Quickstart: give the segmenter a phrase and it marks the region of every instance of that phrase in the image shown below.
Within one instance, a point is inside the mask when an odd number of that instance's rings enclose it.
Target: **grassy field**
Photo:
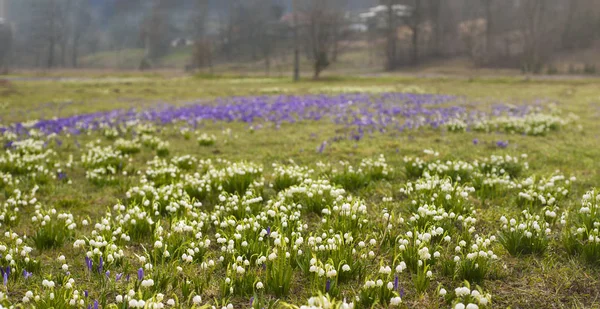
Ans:
[[[1,290],[0,305],[22,304],[27,291],[34,293],[24,306],[70,308],[69,301],[77,298],[76,306],[86,307],[98,300],[100,308],[134,308],[133,304],[116,300],[132,291],[128,298],[167,304],[167,299],[174,299],[177,307],[248,307],[263,308],[306,304],[308,298],[327,292],[335,308],[345,308],[340,302],[344,299],[356,308],[396,306],[394,297],[401,297],[400,308],[454,308],[457,303],[478,303],[479,308],[600,308],[600,247],[577,237],[596,235],[600,212],[580,212],[582,195],[600,184],[600,94],[597,79],[539,80],[511,77],[494,78],[332,77],[323,80],[292,83],[287,79],[215,76],[116,75],[109,74],[51,80],[22,75],[0,85],[0,127],[26,122],[27,133],[0,135],[4,148],[0,152],[1,232],[14,231],[24,243],[16,245],[16,238],[4,235],[0,245],[14,249],[12,270]],[[434,109],[458,108],[462,111],[491,114],[495,106],[538,106],[542,115],[554,115],[569,122],[542,135],[512,133],[507,129],[453,131],[449,126],[422,125],[414,129],[380,128],[331,121],[337,108],[358,117],[379,116],[377,104],[352,107],[340,104],[314,109],[325,116],[318,121],[308,116],[296,122],[264,120],[264,114],[248,122],[238,121],[233,111],[230,122],[221,114],[198,122],[174,121],[162,125],[159,117],[166,107],[177,108],[212,106],[214,116],[224,104],[255,104],[249,101],[219,98],[271,96],[266,102],[282,95],[308,99],[282,99],[285,104],[312,100],[341,101],[339,94],[358,94],[374,99],[386,93],[411,93],[426,103],[414,109],[412,99],[386,99],[382,104],[391,109],[396,103],[417,114],[412,121]],[[105,123],[98,128],[48,135],[28,127],[27,122],[106,111],[133,109],[158,111],[152,122],[137,114],[135,123]],[[453,197],[447,203],[436,198],[445,191],[425,196],[402,190],[427,180],[423,172],[445,179],[458,191],[476,187],[466,198]],[[289,185],[301,187],[303,179],[322,179],[345,191],[337,201],[316,201],[290,193]],[[509,237],[501,222],[502,215],[533,226],[533,222],[551,230],[515,241],[521,244],[516,253],[503,240]],[[527,190],[527,178],[554,184],[553,175],[577,178],[573,181],[556,180],[556,185],[568,188],[566,196],[531,184],[532,192],[546,192],[556,198],[555,203],[524,202],[519,193]],[[467,273],[466,254],[478,240],[498,238],[487,247],[498,259],[483,259]],[[170,202],[182,204],[200,202],[203,206],[165,210],[159,198],[132,198],[130,189],[146,185]],[[310,236],[331,239],[349,233],[355,240],[326,251],[314,250]],[[416,207],[429,204],[474,220],[429,219]],[[482,179],[509,174],[499,168],[520,169],[506,181],[512,185],[495,187],[489,193],[477,184]],[[480,163],[491,155],[518,157],[519,163],[498,163],[498,170],[484,172]],[[477,297],[455,295],[466,280],[492,298],[487,305]],[[364,204],[367,210],[351,220],[338,213],[342,202]],[[425,233],[441,225],[445,231],[434,240],[415,242],[406,232]],[[427,164],[415,174],[405,156],[451,168],[438,170]],[[182,255],[207,238],[210,242],[189,264]],[[309,251],[328,274],[321,277],[308,270]],[[99,247],[102,254],[95,253],[89,240],[101,235],[109,245]],[[155,225],[130,224],[128,215],[151,218]],[[261,198],[244,211],[233,198]],[[242,180],[227,173],[228,169],[242,169],[250,178]],[[416,251],[425,247],[441,256],[425,259]],[[453,97],[430,106],[428,94]],[[177,222],[190,225],[192,233],[175,233]],[[383,279],[384,287],[365,288],[365,281]],[[530,254],[531,239],[541,241],[543,249]],[[169,160],[191,154],[190,166]],[[33,248],[27,261],[18,253],[25,245]],[[106,255],[123,250],[123,257],[109,262]],[[232,228],[239,225],[258,223],[258,230]],[[87,271],[86,250],[91,252],[93,266]],[[400,114],[389,119],[394,126],[404,120]],[[403,262],[409,267],[400,274],[393,271]],[[5,252],[1,252],[2,267],[10,266]],[[164,192],[169,185],[186,194]],[[382,154],[385,158],[385,165],[372,164]],[[292,210],[283,211],[273,204],[278,201]],[[340,160],[348,163],[361,171],[351,172]],[[66,228],[65,219],[77,224],[73,230]],[[235,249],[221,251],[231,239]],[[342,269],[344,264],[352,264],[349,276]],[[43,286],[42,280],[54,281],[55,287]],[[452,173],[455,164],[469,167]],[[171,248],[170,257],[164,256],[163,246]],[[212,188],[211,194],[198,189],[205,185]],[[572,235],[578,226],[584,226],[586,231]],[[522,210],[541,217],[526,218]],[[410,249],[398,249],[404,239]],[[103,256],[103,268],[98,270],[99,256]],[[120,237],[121,232],[132,238],[128,242]],[[197,139],[206,133],[205,146]],[[138,280],[139,268],[144,269],[144,277]],[[59,219],[51,210],[66,214]],[[452,262],[454,256],[462,256],[461,262]],[[196,197],[184,189],[190,185]],[[379,270],[391,266],[391,274]],[[272,260],[273,247],[280,250]],[[410,266],[420,258],[423,265]],[[281,250],[294,254],[287,259]],[[316,202],[316,211],[306,210]],[[427,148],[440,154],[423,153]],[[26,172],[15,167],[24,163]],[[264,267],[256,260],[265,257]],[[288,113],[284,107],[273,112]],[[329,275],[332,266],[338,274]],[[449,293],[440,296],[441,287]],[[207,181],[201,185],[191,179]],[[268,236],[259,234],[268,228]]]

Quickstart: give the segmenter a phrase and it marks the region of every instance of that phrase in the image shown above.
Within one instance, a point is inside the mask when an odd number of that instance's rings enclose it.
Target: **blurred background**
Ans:
[[[600,66],[600,0],[291,0],[0,0],[0,72],[5,73],[17,70],[82,69],[133,70],[174,70],[182,72],[265,74],[276,76],[290,74],[295,70],[308,77],[318,78],[323,74],[379,74],[383,72],[427,72],[452,74],[477,70],[493,70],[497,72],[547,74],[596,74]]]

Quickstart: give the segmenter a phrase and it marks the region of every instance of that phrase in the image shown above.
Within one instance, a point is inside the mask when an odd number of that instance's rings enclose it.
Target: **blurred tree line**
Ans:
[[[218,64],[246,62],[261,63],[268,75],[274,63],[289,63],[295,53],[311,64],[312,75],[315,79],[344,53],[353,53],[381,65],[382,69],[392,71],[408,66],[416,66],[440,59],[467,56],[477,67],[519,68],[526,72],[540,73],[557,54],[589,48],[600,38],[600,1],[596,0],[145,0],[0,0],[5,15],[0,17],[0,72],[9,66],[39,68],[80,67],[81,57],[105,52],[117,54],[125,50],[143,50],[136,66],[140,69],[159,68],[161,59],[180,47],[189,50],[188,70],[211,69]]]

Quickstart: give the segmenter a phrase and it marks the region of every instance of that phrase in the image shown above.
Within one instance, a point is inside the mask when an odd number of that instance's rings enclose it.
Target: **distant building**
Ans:
[[[348,30],[355,32],[363,33],[368,31],[368,25],[364,23],[353,23],[348,26]]]
[[[177,38],[171,41],[171,46],[174,48],[184,47],[193,45],[194,43],[194,41],[184,38]]]
[[[378,5],[368,9],[366,12],[359,13],[358,16],[359,21],[370,29],[383,29],[387,28],[388,16],[388,5]],[[392,9],[396,16],[402,18],[406,18],[412,16],[412,9],[410,6],[399,4],[395,4],[397,5],[392,5]]]

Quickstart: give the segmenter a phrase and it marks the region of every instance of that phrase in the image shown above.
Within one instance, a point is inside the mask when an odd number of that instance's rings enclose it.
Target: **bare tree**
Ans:
[[[65,22],[64,23],[65,12],[62,7],[63,1],[61,0],[49,0],[45,1],[37,1],[31,2],[31,10],[32,14],[30,22],[33,33],[32,39],[41,41],[46,52],[46,67],[51,68],[55,66],[56,56],[56,48],[63,38]]]
[[[154,60],[165,55],[169,48],[170,44],[168,40],[169,26],[168,14],[173,4],[170,0],[155,0],[149,16],[144,21],[142,29],[142,36],[146,52],[144,57],[140,65],[140,69],[146,69],[151,67]]]
[[[392,71],[398,68],[398,36],[397,31],[399,23],[399,17],[395,8],[399,1],[397,0],[382,0],[382,4],[385,5],[386,9],[385,13],[386,15],[385,29],[386,45],[385,50],[386,60],[385,69],[388,71]]]
[[[429,16],[430,20],[433,25],[433,30],[432,28],[433,36],[433,54],[438,57],[441,53],[442,26],[440,19],[440,15],[442,3],[442,0],[429,0]]]
[[[283,7],[260,0],[256,1],[250,11],[255,20],[254,24],[253,39],[252,43],[255,44],[260,51],[265,65],[265,74],[270,75],[271,59],[273,54],[277,48],[277,43],[283,38],[284,28],[280,21],[283,14]]]
[[[330,0],[308,0],[304,11],[305,21],[304,27],[306,45],[310,52],[310,58],[313,63],[313,78],[318,79],[322,71],[326,69],[333,61],[332,57],[338,37],[337,32],[339,32],[343,17],[343,13],[340,1]]]
[[[485,32],[485,48],[484,48],[486,56],[489,57],[492,52],[492,41],[493,21],[492,4],[493,0],[481,0],[484,8],[486,25]]]
[[[423,5],[422,0],[412,0],[412,12],[407,20],[407,24],[410,29],[412,33],[411,38],[411,62],[414,66],[419,64],[419,40],[420,28],[422,20],[423,14]]]
[[[536,73],[540,71],[543,64],[542,44],[544,39],[544,28],[547,0],[523,0],[521,4],[522,6],[522,15],[521,20],[523,24],[524,47],[522,61],[522,67],[524,71]]]
[[[77,1],[74,5],[72,20],[71,61],[71,65],[74,67],[78,67],[78,63],[79,53],[83,36],[87,33],[90,27],[92,18],[88,1]]]
[[[212,43],[206,36],[207,19],[208,13],[209,0],[195,0],[195,12],[192,16],[191,24],[193,31],[195,40],[194,44],[194,48],[192,56],[192,68],[188,68],[188,70],[198,68],[209,67],[211,73],[212,73],[213,61]]]
[[[293,35],[294,55],[293,81],[299,81],[300,77],[300,62],[299,39],[299,31],[298,8],[298,0],[292,0],[293,12]]]

